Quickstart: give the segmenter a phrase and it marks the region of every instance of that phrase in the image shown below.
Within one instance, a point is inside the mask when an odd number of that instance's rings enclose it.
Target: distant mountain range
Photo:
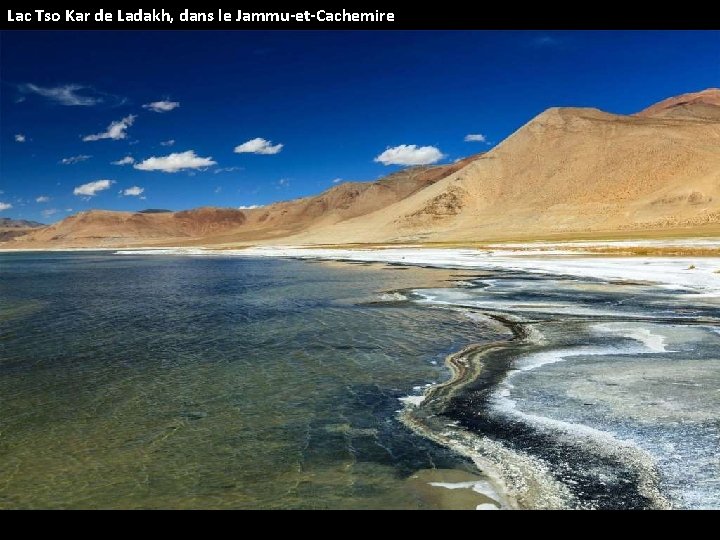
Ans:
[[[46,225],[38,222],[25,220],[15,220],[8,218],[0,218],[0,229],[26,229],[39,228],[46,227]]]
[[[33,221],[21,220],[15,220],[8,218],[0,218],[0,248],[3,242],[6,242],[18,237],[23,236],[35,229],[45,227],[47,225]]]
[[[375,182],[345,183],[316,196],[249,210],[206,208],[188,211],[131,213],[96,211],[83,213],[8,242],[1,247],[98,247],[203,245],[230,246],[260,243],[323,244],[425,242],[453,242],[583,236],[720,234],[720,89],[712,89],[666,99],[634,115],[617,115],[590,108],[552,108],[537,116],[491,151],[450,165],[406,169]]]

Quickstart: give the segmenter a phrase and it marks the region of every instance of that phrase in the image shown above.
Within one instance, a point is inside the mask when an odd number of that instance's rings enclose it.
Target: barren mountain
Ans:
[[[34,221],[22,220],[15,220],[8,218],[0,218],[0,242],[8,241],[17,237],[23,236],[39,228],[45,227],[45,225]]]
[[[43,224],[38,222],[26,220],[15,220],[8,218],[0,218],[0,228],[5,229],[24,229],[41,228],[47,226]]]
[[[489,152],[447,166],[412,168],[396,173],[376,182],[343,184],[315,196],[252,210],[202,209],[183,212],[122,213],[97,211],[84,213],[5,244],[3,247],[109,247],[151,245],[239,245],[251,243],[334,244],[379,242],[472,241],[590,235],[720,234],[720,89],[711,89],[670,98],[631,116],[612,114],[589,108],[552,108],[542,113]]]
[[[151,210],[136,213],[103,211],[98,210],[82,213],[1,246],[7,248],[84,247],[168,246],[265,241],[320,227],[325,227],[382,209],[422,190],[462,168],[476,158],[472,157],[450,165],[412,168],[395,173],[376,182],[351,182],[338,185],[319,195],[250,210],[207,208],[178,212]]]
[[[648,117],[674,115],[679,116],[696,116],[701,113],[717,119],[718,111],[716,107],[720,107],[720,89],[716,88],[711,88],[700,92],[683,94],[679,96],[669,98],[657,103],[638,113],[635,116]]]
[[[589,108],[552,108],[540,114],[494,149],[443,180],[383,210],[321,230],[310,231],[289,239],[287,243],[324,243],[482,240],[596,233],[621,234],[632,232],[676,234],[720,231],[720,90],[707,90],[667,100],[633,116],[616,115]]]
[[[39,247],[56,245],[66,247],[112,247],[124,245],[137,245],[159,243],[180,239],[201,238],[240,227],[248,220],[242,211],[227,209],[202,208],[194,210],[173,213],[141,212],[135,213],[103,211],[97,210],[78,214],[53,225],[37,231],[16,241],[24,247]]]

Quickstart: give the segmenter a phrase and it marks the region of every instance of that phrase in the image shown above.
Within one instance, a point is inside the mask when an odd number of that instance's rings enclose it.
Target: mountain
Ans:
[[[196,210],[172,213],[133,213],[96,210],[77,214],[45,228],[36,231],[16,241],[31,247],[43,247],[56,245],[66,247],[112,247],[126,245],[136,245],[190,238],[200,238],[224,231],[238,228],[245,223],[246,218],[243,212],[227,209],[201,208]]]
[[[683,94],[679,96],[669,98],[657,103],[638,113],[637,116],[642,117],[673,116],[708,117],[717,119],[720,111],[720,89],[716,88],[711,88],[700,92]]]
[[[711,89],[666,100],[636,115],[616,115],[589,108],[552,108],[540,114],[491,151],[435,184],[383,210],[341,223],[330,229],[312,231],[287,239],[288,243],[472,241],[596,234],[720,234],[720,90]]]
[[[0,218],[0,243],[8,241],[25,235],[37,229],[45,226],[44,224],[33,221],[23,220],[15,220],[8,218]]]
[[[249,210],[206,208],[177,212],[151,210],[134,213],[96,210],[81,213],[38,231],[3,247],[21,248],[86,247],[166,246],[268,241],[309,230],[326,227],[385,208],[428,187],[462,168],[477,157],[471,157],[453,164],[433,167],[415,167],[398,172],[375,182],[350,182],[338,185],[319,195]]]
[[[47,225],[38,222],[25,220],[15,220],[8,218],[0,218],[0,229],[26,229],[41,228]]]
[[[171,213],[127,213],[98,211],[83,213],[5,244],[9,247],[89,247],[213,245],[230,246],[256,243],[323,244],[474,241],[603,235],[673,235],[720,234],[720,89],[707,90],[666,99],[634,115],[613,114],[590,108],[550,108],[533,119],[491,151],[447,166],[409,168],[378,181],[341,184],[319,195],[250,210],[204,209]]]

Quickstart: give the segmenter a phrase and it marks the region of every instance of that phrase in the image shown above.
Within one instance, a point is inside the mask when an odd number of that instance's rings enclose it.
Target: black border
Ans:
[[[6,8],[1,10],[0,29],[5,30],[428,30],[432,29],[445,30],[520,30],[524,29],[551,30],[592,30],[615,29],[631,30],[650,29],[689,29],[720,30],[720,20],[709,17],[700,9],[664,9],[660,7],[644,10],[636,8],[629,12],[620,5],[596,1],[571,8],[538,2],[524,6],[512,4],[475,4],[472,10],[447,4],[437,4],[426,7],[392,7],[385,5],[358,7],[335,7],[325,4],[295,4],[291,7],[272,4],[238,4],[230,11],[265,12],[316,13],[320,10],[331,12],[346,10],[350,12],[375,12],[394,13],[395,22],[358,23],[346,22],[293,21],[280,23],[266,22],[245,23],[231,22],[180,22],[180,15],[186,8],[164,8],[175,20],[174,24],[151,22],[96,22],[93,16],[102,9],[115,15],[119,9],[125,12],[137,12],[140,8],[116,8],[107,7],[75,10],[93,14],[90,21],[69,23],[65,21],[65,8],[47,8],[47,12],[61,13],[61,22],[38,22],[33,11],[41,7],[33,6],[20,9]],[[33,22],[10,22],[10,13],[33,13]],[[189,11],[212,13],[217,18],[218,8],[196,7]],[[147,13],[154,8],[141,8]]]

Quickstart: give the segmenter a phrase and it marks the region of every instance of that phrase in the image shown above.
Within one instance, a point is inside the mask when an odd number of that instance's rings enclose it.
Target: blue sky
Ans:
[[[236,32],[2,32],[0,47],[0,216],[52,222],[88,208],[135,210],[147,208],[183,209],[201,206],[249,207],[316,193],[332,186],[335,180],[372,180],[396,170],[401,163],[446,162],[490,148],[544,109],[553,106],[591,106],[617,113],[632,113],[668,96],[720,85],[720,32],[500,32],[488,31],[466,32]],[[125,165],[112,164],[129,157]]]

